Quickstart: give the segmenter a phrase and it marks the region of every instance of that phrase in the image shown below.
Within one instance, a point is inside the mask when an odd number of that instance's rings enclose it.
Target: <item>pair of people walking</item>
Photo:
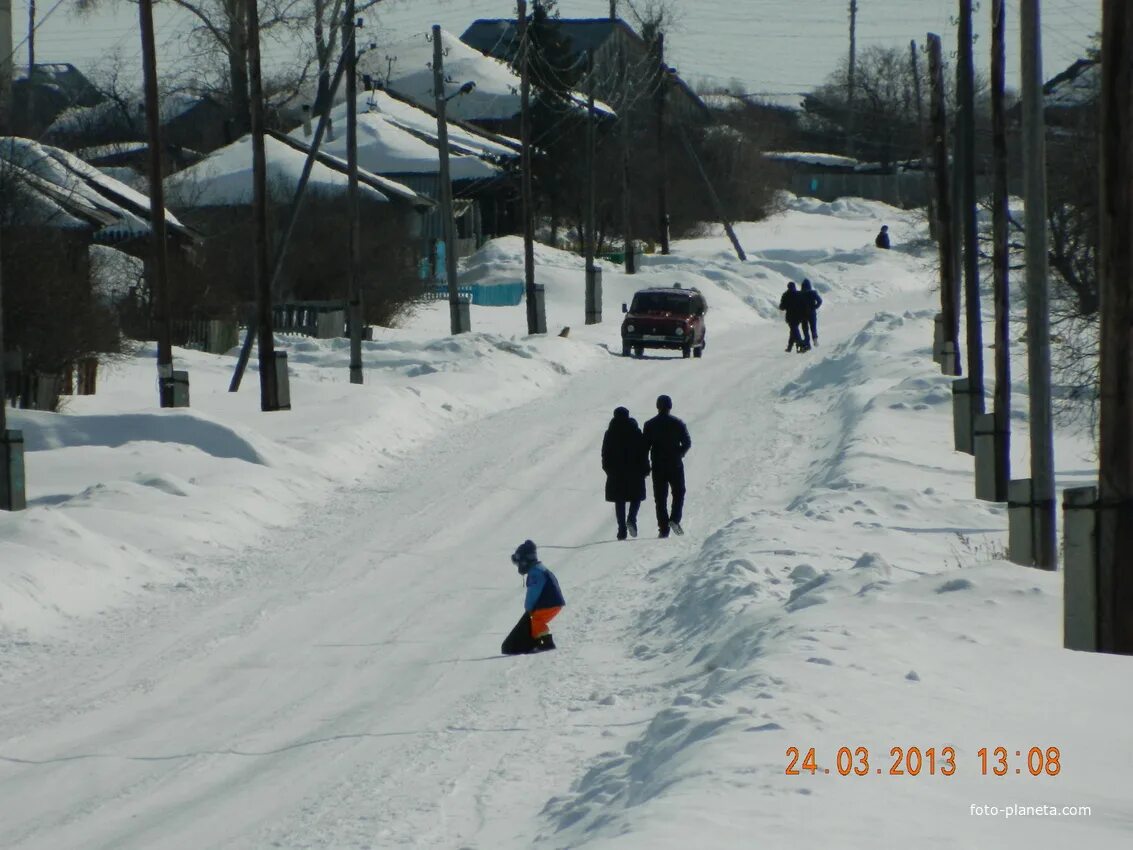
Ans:
[[[686,490],[683,460],[692,444],[685,422],[671,415],[672,401],[668,395],[660,395],[655,403],[659,413],[640,429],[626,407],[617,407],[603,440],[602,451],[602,467],[607,477],[605,489],[606,501],[614,503],[619,540],[637,536],[637,518],[641,502],[646,498],[645,479],[651,472],[659,537],[666,538],[672,533],[684,534],[681,525]]]
[[[822,304],[821,296],[813,287],[809,279],[803,278],[801,291],[793,281],[789,281],[787,289],[782,295],[778,308],[785,313],[785,318],[789,328],[789,337],[786,351],[806,352],[818,344],[817,320],[817,311]]]

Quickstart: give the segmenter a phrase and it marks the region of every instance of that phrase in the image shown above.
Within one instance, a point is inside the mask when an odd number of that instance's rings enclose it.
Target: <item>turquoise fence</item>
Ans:
[[[524,293],[524,283],[520,281],[506,283],[490,284],[472,284],[458,287],[458,295],[460,299],[470,301],[473,305],[486,306],[515,306],[521,303]],[[437,285],[427,296],[427,300],[448,300],[448,289],[446,285]]]

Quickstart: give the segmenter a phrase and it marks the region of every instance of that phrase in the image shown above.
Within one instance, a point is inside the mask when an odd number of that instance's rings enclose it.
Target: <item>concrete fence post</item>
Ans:
[[[1098,597],[1097,576],[1098,560],[1097,537],[1097,511],[1098,487],[1089,486],[1065,489],[1063,493],[1064,541],[1064,646],[1068,649],[1086,651],[1098,651]]]
[[[1018,565],[1033,566],[1035,559],[1033,517],[1032,505],[1033,501],[1033,480],[1028,478],[1010,480],[1008,487],[1008,513],[1009,527],[1008,544],[1010,561]]]
[[[953,405],[954,445],[956,451],[974,455],[972,424],[973,426],[972,407],[973,395],[969,379],[961,378],[952,382]]]
[[[943,349],[945,333],[944,322],[944,317],[942,313],[937,313],[934,317],[934,323],[933,346],[932,350],[934,363],[943,364]]]

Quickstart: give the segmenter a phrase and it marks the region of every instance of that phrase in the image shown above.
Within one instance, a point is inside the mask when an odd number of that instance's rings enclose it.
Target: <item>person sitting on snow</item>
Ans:
[[[883,249],[887,249],[891,248],[887,225],[882,225],[880,230],[875,239],[875,246]]]
[[[525,576],[526,593],[524,606],[526,611],[501,646],[501,653],[506,655],[523,654],[556,649],[548,624],[566,603],[555,575],[539,561],[535,543],[528,538],[517,548],[510,558],[521,575]]]

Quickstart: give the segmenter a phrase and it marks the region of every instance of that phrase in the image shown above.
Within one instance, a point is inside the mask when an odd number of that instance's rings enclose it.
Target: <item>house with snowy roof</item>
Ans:
[[[11,387],[23,406],[52,408],[73,362],[120,348],[124,302],[136,295],[139,301],[148,303],[140,267],[151,251],[152,234],[149,198],[65,151],[23,137],[0,137],[0,225],[4,232],[3,269],[5,309],[20,318],[5,341],[10,351],[18,347],[15,371],[21,375]],[[186,263],[198,234],[170,211],[163,212],[170,267]]]
[[[93,106],[105,100],[105,96],[71,63],[38,63],[30,68],[25,65],[18,67],[12,81],[12,126],[18,135],[30,138],[39,138],[46,128],[63,112],[69,108]]]
[[[623,99],[622,84],[627,75],[632,80],[646,80],[655,72],[656,60],[651,46],[620,17],[602,18],[580,19],[561,18],[552,21],[556,34],[565,44],[568,62],[581,67],[589,57],[593,59],[593,71],[582,75],[577,87],[581,91],[588,91],[589,78],[593,77],[596,98],[616,106]],[[483,54],[507,62],[513,62],[519,47],[518,25],[514,19],[481,19],[472,23],[461,36],[461,41]],[[694,122],[704,122],[710,117],[708,107],[690,86],[672,68],[668,67],[669,92],[668,107],[678,116]]]
[[[467,122],[487,127],[511,124],[521,111],[520,77],[504,59],[484,53],[443,29],[440,33],[444,57],[446,116],[450,121]],[[360,63],[374,82],[375,87],[385,89],[431,112],[436,104],[432,66],[434,48],[429,34],[419,33],[405,40],[365,55]],[[571,104],[581,112],[586,108],[587,99],[584,93],[576,91],[571,94]],[[603,102],[597,102],[596,109],[600,114],[613,116],[613,110]]]
[[[198,252],[204,279],[215,282],[208,295],[215,309],[225,306],[234,309],[253,298],[249,282],[254,279],[251,253],[246,247],[252,243],[253,159],[251,136],[245,136],[164,180],[169,207],[204,235]],[[317,300],[342,298],[348,271],[349,219],[347,201],[349,177],[346,161],[323,149],[315,157],[297,224],[288,245],[278,295],[281,300]],[[432,199],[395,180],[361,167],[358,172],[359,213],[364,278],[373,282],[374,296],[367,304],[380,303],[379,283],[390,288],[396,280],[405,286],[416,279],[417,264],[421,256],[422,219],[436,206]],[[307,157],[308,144],[292,135],[270,132],[265,135],[269,220],[274,245],[280,240]],[[367,322],[382,323],[382,316],[368,316]]]
[[[447,123],[450,178],[452,182],[458,239],[458,257],[474,252],[486,237],[508,232],[515,217],[513,209],[516,192],[511,173],[520,153],[520,142],[453,119]],[[436,113],[392,91],[374,90],[357,95],[357,152],[359,166],[372,173],[388,177],[435,201],[440,199],[440,144]],[[343,102],[330,111],[332,135],[323,139],[320,149],[341,159],[346,159],[346,106]],[[443,223],[437,208],[424,216],[420,235],[424,247],[443,237]],[[308,145],[313,139],[313,128],[306,123],[287,135],[297,144]]]

